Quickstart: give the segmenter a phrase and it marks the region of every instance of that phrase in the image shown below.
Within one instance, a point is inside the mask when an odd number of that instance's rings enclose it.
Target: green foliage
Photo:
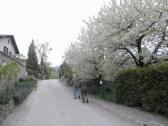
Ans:
[[[17,75],[20,70],[16,62],[14,61],[2,67],[0,67],[0,78],[2,79],[6,78],[11,79],[16,79]]]
[[[47,63],[45,63],[44,66],[44,73],[43,73],[45,77],[45,79],[50,79],[51,77],[52,70],[49,64]]]
[[[1,67],[0,70],[0,79],[2,82],[3,83],[6,85],[5,88],[6,89],[1,90],[0,95],[0,104],[3,104],[4,105],[8,103],[12,96],[13,90],[14,87],[10,87],[12,86],[8,85],[12,83],[12,80],[15,80],[17,76],[17,75],[20,70],[16,62],[14,61],[6,65]]]
[[[0,92],[0,105],[4,105],[8,104],[8,103],[10,99],[9,98],[5,92]]]
[[[57,67],[52,67],[51,70],[51,78],[54,79],[59,79],[59,68]]]
[[[33,40],[29,47],[28,53],[28,57],[26,67],[28,75],[32,75],[38,78],[39,67],[38,62],[37,55],[35,49],[34,41]]]
[[[39,60],[40,58],[40,63],[39,67],[40,73],[41,74],[40,77],[42,79],[50,79],[51,77],[51,69],[50,65],[47,61],[47,56],[48,58],[47,54],[51,51],[52,51],[52,48],[49,47],[49,43],[47,42],[45,43],[39,44],[37,50],[38,50]]]
[[[31,92],[33,90],[34,84],[34,83],[31,78],[27,78],[29,79],[25,79],[25,80],[21,82],[17,82],[15,86],[15,90],[14,97],[13,97],[15,101],[16,104],[18,104],[22,102]]]
[[[60,67],[59,76],[59,78],[63,77],[67,79],[68,83],[69,83],[69,82],[72,78],[73,73],[72,72],[70,66],[66,64],[68,63],[64,62]]]
[[[51,68],[50,63],[46,62],[43,61],[43,65],[42,63],[40,70],[41,69],[40,73],[41,73],[39,77],[41,79],[50,79],[52,75],[52,66]]]
[[[116,76],[113,87],[113,95],[116,97],[112,97],[117,101],[115,102],[123,104],[130,106],[140,106],[149,111],[151,111],[168,115],[168,68],[168,64],[164,63],[166,64],[161,64],[149,66],[150,67],[141,68],[131,69],[124,71],[121,72]]]
[[[100,81],[98,80],[89,80],[88,83],[88,92],[96,97],[96,98],[105,100],[110,101],[114,102],[113,101],[113,99],[112,86],[113,82],[111,81],[107,81],[103,80],[102,85],[100,85]]]

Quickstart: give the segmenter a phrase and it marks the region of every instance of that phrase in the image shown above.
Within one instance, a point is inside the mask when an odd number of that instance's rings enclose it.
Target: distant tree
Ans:
[[[44,79],[50,79],[51,77],[52,72],[52,68],[51,68],[50,64],[45,62],[44,65],[44,74],[43,72]]]
[[[45,78],[44,75],[45,77],[46,68],[45,67],[47,66],[45,66],[47,62],[47,54],[53,49],[49,47],[49,43],[45,42],[47,43],[45,43],[38,45],[38,49],[37,49],[40,61],[40,69],[41,77],[44,78]]]
[[[63,75],[62,64],[60,65],[59,74],[59,78],[60,80]]]
[[[28,52],[28,57],[26,67],[28,75],[32,75],[36,77],[38,77],[39,69],[38,61],[37,56],[35,49],[36,48],[34,44],[34,40],[33,39],[29,47]]]
[[[54,79],[59,79],[59,70],[57,66],[55,67],[51,67],[51,78]]]
[[[64,62],[65,63],[61,64],[59,72],[59,78],[63,77],[67,79],[68,79],[68,83],[72,78],[72,71],[70,66],[66,64],[68,63]]]

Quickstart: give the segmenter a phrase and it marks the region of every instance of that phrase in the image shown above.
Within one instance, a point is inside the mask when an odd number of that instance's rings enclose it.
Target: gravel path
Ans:
[[[122,115],[112,111],[103,107],[98,103],[91,99],[90,103],[88,104],[84,104],[79,100],[77,100],[73,99],[72,93],[69,89],[65,87],[57,80],[47,80],[43,81],[40,81],[39,84],[37,91],[33,91],[29,97],[19,106],[15,109],[13,113],[7,117],[7,119],[0,125],[3,126],[139,126],[143,125],[139,123],[138,122],[131,119],[127,118]],[[105,104],[107,103],[103,103],[103,106]]]

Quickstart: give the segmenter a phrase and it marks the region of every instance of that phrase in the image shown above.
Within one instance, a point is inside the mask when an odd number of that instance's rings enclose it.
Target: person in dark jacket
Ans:
[[[77,75],[73,75],[73,79],[72,79],[70,84],[73,86],[74,95],[74,99],[76,99],[78,97],[80,100],[80,92],[79,81],[79,77],[78,79]]]
[[[79,85],[80,88],[82,101],[84,103],[88,103],[89,102],[88,95],[88,85],[86,80],[81,80],[80,83],[80,87]]]

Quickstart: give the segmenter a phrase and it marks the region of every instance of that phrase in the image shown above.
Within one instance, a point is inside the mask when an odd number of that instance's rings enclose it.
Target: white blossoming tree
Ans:
[[[85,21],[86,27],[82,29],[76,43],[72,44],[69,49],[66,53],[65,59],[72,68],[73,71],[83,78],[96,79],[102,79],[105,77],[108,79],[112,78],[119,70],[124,69],[128,67],[143,67],[150,64],[158,62],[160,60],[168,60],[168,44],[167,37],[168,33],[167,29],[168,23],[168,4],[167,0],[121,0],[119,4],[116,0],[112,0],[108,4],[103,6],[100,11],[97,17],[92,17],[89,21]]]

